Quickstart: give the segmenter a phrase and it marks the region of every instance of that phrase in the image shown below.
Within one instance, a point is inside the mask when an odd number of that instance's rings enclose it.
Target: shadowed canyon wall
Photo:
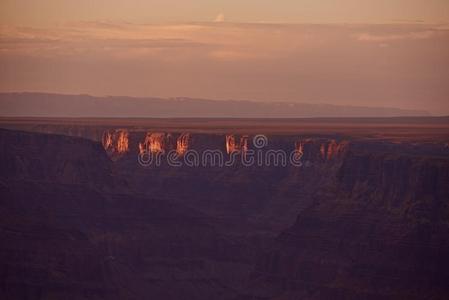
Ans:
[[[161,299],[298,299],[372,298],[445,299],[449,293],[446,282],[449,266],[446,253],[449,249],[449,173],[448,148],[442,143],[398,143],[358,139],[348,136],[269,135],[267,148],[301,152],[302,166],[243,166],[239,164],[229,167],[207,166],[174,168],[167,165],[143,167],[136,160],[141,150],[158,152],[217,149],[226,157],[235,150],[254,150],[253,135],[221,134],[98,128],[92,131],[76,129],[89,139],[59,135],[0,130],[1,248],[1,294],[3,299],[144,299],[149,297]]]

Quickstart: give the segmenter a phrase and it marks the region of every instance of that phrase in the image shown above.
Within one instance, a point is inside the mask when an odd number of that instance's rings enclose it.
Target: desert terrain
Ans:
[[[1,294],[3,299],[334,299],[446,299],[449,294],[447,287],[449,239],[449,135],[447,118],[341,119],[269,119],[88,119],[2,118],[0,122],[1,168],[0,178]],[[141,149],[164,154],[171,148],[182,155],[188,150],[217,149],[226,158],[236,151],[239,155],[256,148],[251,139],[261,134],[268,138],[266,148],[301,152],[302,166],[243,165],[238,163],[230,167],[202,165],[196,167],[163,165],[145,167],[137,162]]]

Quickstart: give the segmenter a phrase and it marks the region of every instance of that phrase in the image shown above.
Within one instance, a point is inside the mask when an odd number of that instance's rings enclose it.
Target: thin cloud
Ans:
[[[215,17],[214,22],[220,23],[225,21],[225,17],[223,13],[220,13]]]
[[[420,40],[432,38],[436,35],[436,31],[430,30],[415,32],[411,32],[400,34],[386,34],[380,35],[378,34],[364,33],[357,35],[357,40],[361,41],[372,42],[384,42],[400,40]]]
[[[367,101],[383,101],[400,106],[413,102],[417,108],[432,100],[435,108],[447,111],[448,77],[449,63],[447,56],[449,45],[449,31],[439,26],[413,24],[355,25],[282,24],[217,22],[141,24],[125,23],[92,22],[79,24],[69,23],[48,29],[25,27],[0,27],[0,61],[4,67],[1,75],[0,90],[32,90],[56,88],[60,91],[80,91],[97,94],[157,95],[170,96],[174,90],[178,94],[190,96],[212,97],[219,95],[224,98],[244,98],[262,100],[278,99],[310,101],[315,99],[337,104],[363,98]]]

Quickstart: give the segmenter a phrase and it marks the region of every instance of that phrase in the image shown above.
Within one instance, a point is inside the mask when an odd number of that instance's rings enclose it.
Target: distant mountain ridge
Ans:
[[[44,93],[25,93],[0,93],[0,116],[7,117],[133,117],[143,118],[148,117],[170,118],[183,117],[220,117],[243,118],[296,118],[319,117],[388,117],[411,116],[429,116],[428,111],[383,107],[365,107],[322,104],[279,102],[270,103],[264,102],[225,100],[214,100],[187,98],[140,98],[121,96],[98,97],[87,95],[71,95]]]

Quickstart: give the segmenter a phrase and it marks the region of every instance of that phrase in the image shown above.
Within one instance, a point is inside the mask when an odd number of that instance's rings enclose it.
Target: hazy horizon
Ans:
[[[200,117],[221,118],[323,118],[353,117],[357,118],[370,117],[406,117],[432,116],[429,112],[421,110],[402,109],[391,107],[350,106],[320,103],[266,102],[261,102],[246,100],[215,100],[211,99],[178,97],[173,98],[137,97],[119,96],[97,97],[85,94],[77,95],[46,93],[0,93],[0,116],[19,117],[107,117],[156,118],[196,118]]]

